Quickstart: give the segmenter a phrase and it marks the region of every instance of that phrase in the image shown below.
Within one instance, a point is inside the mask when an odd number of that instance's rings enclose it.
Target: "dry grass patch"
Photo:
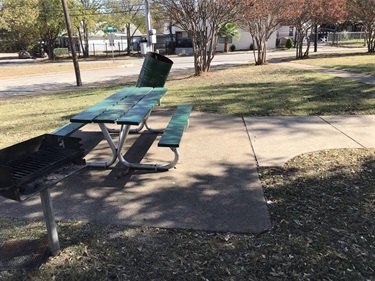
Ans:
[[[328,54],[323,54],[311,55],[309,59],[301,60],[296,60],[292,62],[298,63],[325,67],[332,68],[345,71],[359,73],[367,75],[371,75],[375,77],[375,55],[371,53],[366,53],[361,52],[357,53],[350,53]]]

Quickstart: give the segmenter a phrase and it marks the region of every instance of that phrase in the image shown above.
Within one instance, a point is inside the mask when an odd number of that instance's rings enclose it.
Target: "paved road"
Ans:
[[[49,91],[57,91],[67,89],[71,89],[76,87],[76,80],[74,72],[66,72],[62,73],[52,73],[48,75],[6,79],[0,79],[0,96],[9,96],[22,94],[39,93]],[[113,68],[109,68],[89,70],[81,70],[81,78],[84,86],[94,86],[99,84],[122,83],[136,81],[141,69],[143,62],[142,57],[130,60],[116,61],[116,63],[123,62],[123,67],[118,67],[118,64]],[[212,64],[213,66],[225,64],[243,64],[248,63],[252,58],[252,53],[246,53],[239,55],[221,55],[217,56]],[[189,70],[193,71],[193,57],[175,57],[172,59],[174,62],[171,72],[171,74],[181,71]],[[36,64],[31,60],[27,60],[21,61],[17,60],[13,60],[13,64]],[[12,60],[0,60],[0,64],[12,65]]]
[[[44,75],[7,79],[0,79],[0,97],[8,97],[29,94],[34,94],[55,91],[68,90],[76,88],[76,80],[74,72],[66,72],[64,73],[52,73],[48,75]],[[135,59],[119,61],[124,63],[124,67],[120,67],[90,70],[81,70],[81,76],[82,82],[84,86],[93,86],[101,84],[122,83],[136,81],[141,69],[143,61],[142,57]],[[252,51],[248,51],[240,54],[220,54],[215,57],[212,63],[212,67],[223,65],[234,65],[254,63],[254,56]],[[171,71],[171,75],[183,71],[191,71],[193,74],[193,57],[188,56],[186,57],[173,57],[174,64]],[[22,60],[5,57],[1,58],[0,65],[4,65],[35,64],[35,60]],[[268,60],[272,62],[276,59],[284,57],[294,57],[294,50],[289,51],[273,52],[268,53]],[[324,47],[320,51],[337,51],[337,48]]]

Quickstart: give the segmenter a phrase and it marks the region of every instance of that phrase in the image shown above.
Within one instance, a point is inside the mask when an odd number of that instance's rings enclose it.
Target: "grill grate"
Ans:
[[[13,200],[22,201],[56,183],[64,177],[58,176],[59,180],[55,181],[50,179],[49,174],[58,173],[71,174],[81,168],[85,165],[81,148],[80,139],[71,137],[66,137],[46,134],[12,146],[4,149],[0,150],[0,195]],[[66,166],[69,166],[69,172],[64,171]]]
[[[19,159],[5,163],[3,166],[11,168],[11,172],[12,180],[17,181],[17,185],[21,185],[42,175],[50,171],[59,166],[72,160],[78,156],[80,156],[80,151],[69,149],[53,148],[49,148],[51,149],[41,150],[29,155],[24,158]]]

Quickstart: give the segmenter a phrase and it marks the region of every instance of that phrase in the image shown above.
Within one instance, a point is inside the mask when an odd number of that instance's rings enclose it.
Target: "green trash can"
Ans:
[[[166,57],[157,53],[151,52],[147,52],[145,57],[141,71],[137,82],[136,87],[163,87],[166,81],[173,63],[173,61]]]

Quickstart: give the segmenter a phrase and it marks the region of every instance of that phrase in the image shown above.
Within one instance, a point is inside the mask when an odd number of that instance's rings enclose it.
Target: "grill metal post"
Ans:
[[[40,193],[41,202],[45,219],[47,229],[48,237],[48,242],[51,253],[54,257],[60,253],[60,246],[58,236],[57,227],[54,214],[53,211],[49,188],[46,189],[42,190]]]

